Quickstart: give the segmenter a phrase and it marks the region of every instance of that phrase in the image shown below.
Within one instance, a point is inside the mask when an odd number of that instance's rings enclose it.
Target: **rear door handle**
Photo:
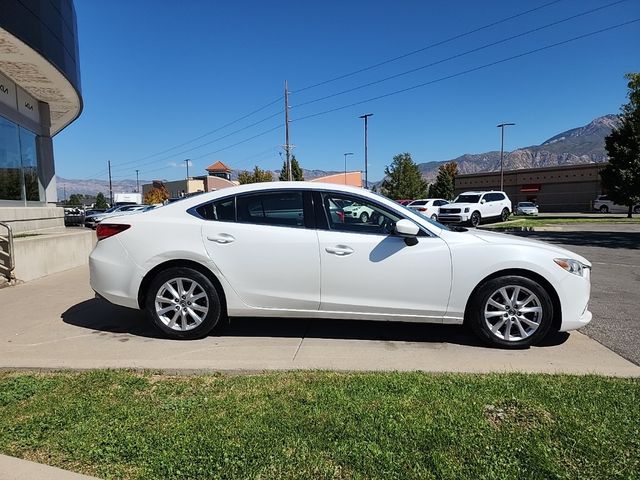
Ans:
[[[224,233],[223,233],[215,235],[207,236],[207,240],[215,242],[221,244],[226,244],[231,243],[236,239],[232,235]]]
[[[347,246],[343,245],[338,245],[334,247],[327,247],[325,248],[326,252],[339,256],[346,256],[351,254],[355,251],[353,249]]]

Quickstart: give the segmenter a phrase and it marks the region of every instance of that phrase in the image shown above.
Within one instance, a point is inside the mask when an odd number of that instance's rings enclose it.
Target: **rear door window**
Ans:
[[[300,191],[282,190],[284,191],[268,192],[238,196],[236,201],[237,209],[237,222],[244,223],[289,227],[304,227],[304,210],[303,193]]]

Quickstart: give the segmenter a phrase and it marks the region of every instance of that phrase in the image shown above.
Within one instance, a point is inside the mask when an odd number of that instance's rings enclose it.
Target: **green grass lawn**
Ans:
[[[522,479],[527,478],[638,478],[640,471],[640,380],[596,377],[508,374],[483,375],[400,373],[279,373],[239,376],[167,376],[116,371],[44,374],[0,373],[0,452],[106,478],[172,479],[247,478],[265,479],[424,478]]]
[[[526,227],[535,227],[561,225],[580,224],[590,223],[591,224],[640,224],[640,217],[636,216],[631,219],[620,217],[586,217],[582,218],[578,217],[523,217],[511,216],[507,222],[497,223],[482,225],[484,227],[498,229],[504,229]]]

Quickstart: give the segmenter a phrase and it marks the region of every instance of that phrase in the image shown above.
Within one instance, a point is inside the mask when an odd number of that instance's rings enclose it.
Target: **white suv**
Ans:
[[[598,197],[594,200],[593,205],[593,209],[598,211],[602,213],[628,213],[628,206],[616,204],[606,195],[598,195]],[[633,209],[633,213],[640,213],[640,204],[638,205],[634,205]]]
[[[443,222],[468,223],[474,227],[479,225],[483,220],[490,219],[497,219],[501,221],[506,221],[512,211],[512,203],[504,192],[498,191],[492,191],[484,192],[473,191],[461,193],[451,204],[441,207],[438,216],[438,221]]]

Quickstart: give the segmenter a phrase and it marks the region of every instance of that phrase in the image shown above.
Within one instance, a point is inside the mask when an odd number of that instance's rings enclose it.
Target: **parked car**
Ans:
[[[278,182],[236,186],[190,198],[138,215],[112,217],[97,226],[97,244],[90,256],[90,283],[96,294],[114,304],[145,311],[160,331],[170,338],[191,339],[205,336],[226,317],[276,317],[352,319],[463,324],[470,326],[478,336],[491,345],[515,348],[539,343],[551,330],[567,331],[585,326],[592,318],[588,308],[591,264],[579,255],[559,247],[506,234],[441,225],[376,193],[354,187],[306,182]],[[374,212],[367,223],[354,216],[343,221],[331,212],[333,204],[362,205]]]
[[[64,222],[65,226],[82,226],[84,222],[85,214],[84,209],[77,207],[64,207]]]
[[[144,205],[123,205],[119,206],[113,207],[104,212],[86,217],[84,223],[86,227],[95,229],[98,223],[99,223],[105,219],[120,215],[126,215],[149,209],[155,208],[154,206]]]
[[[485,192],[477,191],[463,192],[450,204],[440,208],[437,221],[441,222],[467,223],[475,227],[485,220],[493,220],[506,221],[512,210],[512,206],[511,202],[505,193],[500,191],[491,191]]]
[[[598,195],[593,204],[593,209],[602,213],[628,213],[628,206],[616,204],[606,195]],[[640,213],[640,204],[633,206],[632,212],[638,214]]]
[[[441,206],[449,204],[448,200],[440,199],[420,199],[414,201],[407,205],[408,208],[415,210],[419,212],[423,215],[428,217],[436,221]]]
[[[342,202],[342,208],[346,219],[358,218],[361,223],[367,223],[371,217],[374,211],[366,205],[364,205],[347,201]]]
[[[539,206],[532,202],[519,202],[514,210],[514,215],[538,215],[539,212],[538,207]]]

